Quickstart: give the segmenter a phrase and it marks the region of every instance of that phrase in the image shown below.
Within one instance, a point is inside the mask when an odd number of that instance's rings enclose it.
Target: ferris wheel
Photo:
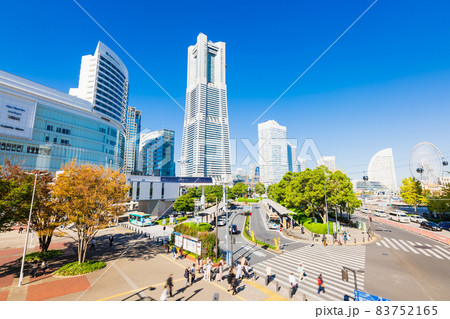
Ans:
[[[411,152],[409,166],[410,164],[410,169],[411,175],[425,184],[436,184],[438,183],[443,171],[443,166],[447,166],[448,162],[444,160],[443,156],[437,147],[431,143],[427,142],[423,142],[416,145]]]

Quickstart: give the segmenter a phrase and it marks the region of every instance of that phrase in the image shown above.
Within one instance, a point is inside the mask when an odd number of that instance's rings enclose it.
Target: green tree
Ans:
[[[234,195],[242,197],[244,194],[248,194],[247,193],[248,186],[245,184],[241,182],[237,182],[232,188],[232,192],[233,190]]]
[[[257,194],[258,193],[260,196],[265,193],[265,189],[264,184],[259,182],[259,184],[258,182],[255,186],[255,190]]]
[[[5,165],[0,167],[1,178],[0,179],[0,232],[10,231],[11,230],[10,226],[17,222],[27,222],[31,202],[31,198],[33,185],[27,180],[19,180],[13,175],[10,172],[7,168],[10,162],[6,160]]]
[[[119,216],[125,213],[126,208],[124,204],[129,201],[128,192],[130,187],[126,185],[125,175],[117,171],[89,164],[77,165],[75,160],[70,163],[62,167],[62,173],[58,175],[52,187],[53,195],[55,199],[55,210],[65,214],[67,218],[66,224],[73,223],[76,234],[76,239],[78,246],[78,262],[82,264],[85,260],[87,248],[89,243],[99,230],[105,228]]]
[[[173,206],[176,211],[189,212],[190,212],[194,211],[195,205],[194,200],[193,196],[192,198],[189,194],[188,194],[178,197]]]
[[[400,195],[403,201],[408,205],[413,206],[416,214],[417,214],[417,205],[428,203],[423,193],[421,182],[413,177],[409,177],[402,180],[402,184],[399,189],[401,190]]]
[[[439,219],[442,219],[442,214],[450,212],[450,184],[446,184],[443,188],[439,196],[435,196],[428,199],[428,209],[433,212],[437,213],[439,215]]]

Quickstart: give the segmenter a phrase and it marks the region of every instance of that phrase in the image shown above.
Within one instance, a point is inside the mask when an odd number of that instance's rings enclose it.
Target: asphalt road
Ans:
[[[398,228],[374,221],[371,226],[374,232],[382,237],[381,242],[367,245],[366,256],[365,291],[392,300],[450,300],[450,251],[449,247],[427,238]]]

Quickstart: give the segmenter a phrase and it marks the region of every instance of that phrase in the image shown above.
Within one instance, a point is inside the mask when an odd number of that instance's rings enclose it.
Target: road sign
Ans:
[[[355,300],[356,301],[392,301],[387,299],[373,295],[369,294],[368,293],[356,290],[354,290]]]
[[[166,223],[166,219],[164,218],[162,222],[163,225],[167,224]]]
[[[231,265],[231,251],[228,250],[227,253],[226,259],[227,261],[227,265]]]

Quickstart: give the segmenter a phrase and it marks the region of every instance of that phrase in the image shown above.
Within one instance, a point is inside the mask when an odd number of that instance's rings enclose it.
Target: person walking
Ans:
[[[213,261],[209,260],[208,261],[206,265],[206,269],[205,274],[206,279],[205,280],[209,282],[211,281],[212,262]]]
[[[184,276],[185,278],[185,287],[189,286],[189,283],[190,271],[188,266],[185,270]]]
[[[241,264],[238,264],[236,274],[236,278],[239,279],[241,278],[242,274],[242,268]]]
[[[161,293],[160,301],[168,301],[168,293],[167,291],[168,287],[167,285],[163,287],[165,288],[164,289],[162,295]]]
[[[299,271],[299,281],[303,280],[306,275],[304,267],[302,263],[301,262],[297,268],[298,273]]]
[[[92,238],[91,243],[91,250],[92,250],[96,251],[95,250],[96,239],[94,238]]]
[[[268,265],[266,268],[266,286],[270,283],[271,275],[271,267]]]
[[[21,234],[23,231],[23,229],[22,225],[19,229],[18,233]]]
[[[223,261],[221,260],[218,267],[218,274],[216,278],[217,283],[222,281],[223,269]]]
[[[295,290],[298,286],[296,282],[295,276],[294,275],[292,271],[291,273],[288,278],[288,279],[290,286],[290,295],[291,299],[293,295],[294,294]]]
[[[114,236],[115,235],[110,235],[109,238],[109,242],[111,248],[113,246]]]
[[[31,278],[33,278],[37,276],[37,272],[39,265],[38,267],[38,263],[35,259],[32,264]]]
[[[173,274],[170,274],[166,282],[166,286],[168,287],[169,295],[171,297],[172,297],[172,293],[173,281]]]
[[[232,288],[233,279],[235,278],[234,269],[235,268],[231,267],[228,274],[227,278],[227,282],[229,286],[228,287],[227,291],[230,291]]]
[[[191,281],[190,284],[191,285],[194,283],[195,279],[195,263],[193,263],[190,270]]]
[[[323,246],[327,246],[327,242],[326,235],[324,234],[322,239],[323,245]]]
[[[180,257],[179,257],[181,261],[183,258],[183,246],[181,246],[179,251],[180,253]]]
[[[44,275],[46,274],[46,270],[48,267],[47,261],[44,259],[41,264],[41,268],[43,273],[41,274]]]
[[[324,283],[322,277],[322,275],[320,274],[317,280],[318,280],[318,293],[319,295],[322,290],[324,294],[325,292],[326,294]]]
[[[244,265],[244,270],[245,278],[248,279],[250,278],[249,269],[249,263],[246,259]]]
[[[232,280],[232,295],[236,295],[237,293],[237,289],[239,285],[239,281],[238,281],[237,277],[234,277]]]
[[[176,259],[176,255],[177,251],[175,244],[172,249],[173,257],[171,257],[175,260]]]
[[[345,230],[343,234],[344,240],[344,244],[346,244],[347,240],[348,236],[347,238],[347,233]]]

